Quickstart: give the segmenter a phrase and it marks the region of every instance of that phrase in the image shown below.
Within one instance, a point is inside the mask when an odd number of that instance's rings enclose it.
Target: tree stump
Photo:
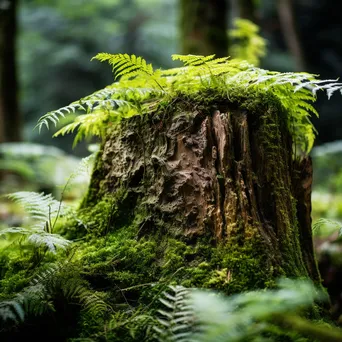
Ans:
[[[203,101],[195,101],[180,97],[157,112],[124,120],[118,125],[111,129],[97,157],[88,193],[79,209],[94,234],[117,236],[121,244],[138,246],[134,255],[129,254],[124,262],[119,261],[124,255],[118,250],[116,270],[138,273],[137,264],[145,260],[144,247],[150,246],[146,272],[141,272],[139,280],[133,281],[117,277],[111,278],[121,289],[144,282],[169,281],[188,286],[221,288],[228,293],[272,286],[278,277],[309,277],[316,282],[320,281],[313,249],[311,229],[311,197],[312,168],[310,157],[295,157],[291,138],[281,106],[267,96],[260,96],[253,106],[248,106],[248,99],[231,102],[227,99],[208,100],[211,94],[203,94]]]

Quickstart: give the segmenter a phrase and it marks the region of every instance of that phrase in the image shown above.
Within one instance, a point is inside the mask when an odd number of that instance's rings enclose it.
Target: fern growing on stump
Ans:
[[[183,66],[167,70],[156,70],[142,58],[125,54],[110,55],[101,53],[94,58],[109,62],[118,81],[64,108],[46,114],[38,122],[39,129],[50,124],[56,124],[61,117],[74,110],[85,112],[54,135],[61,135],[76,131],[76,142],[82,138],[95,135],[101,137],[101,147],[97,156],[90,186],[79,210],[80,219],[87,225],[88,237],[98,248],[88,253],[86,245],[81,245],[76,257],[85,264],[90,282],[117,289],[115,298],[131,308],[153,302],[157,291],[170,282],[187,287],[203,287],[220,289],[230,294],[252,289],[273,287],[278,276],[310,278],[320,284],[312,243],[311,224],[311,198],[312,166],[308,154],[313,145],[316,132],[310,121],[311,115],[318,115],[313,106],[317,93],[325,91],[328,96],[341,91],[342,85],[334,80],[320,80],[308,73],[277,73],[257,68],[243,61],[211,56],[173,55],[173,59],[182,62]]]

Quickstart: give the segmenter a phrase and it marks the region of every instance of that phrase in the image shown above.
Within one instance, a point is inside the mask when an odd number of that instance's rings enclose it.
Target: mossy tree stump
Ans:
[[[118,235],[125,245],[125,231],[138,247],[138,255],[124,262],[127,269],[135,270],[144,246],[153,244],[152,255],[146,268],[151,268],[150,277],[141,281],[170,281],[188,286],[221,288],[228,293],[257,288],[272,286],[278,277],[309,277],[318,282],[320,278],[316,265],[312,243],[311,226],[311,189],[312,173],[311,162],[308,157],[294,157],[292,140],[286,124],[286,114],[278,102],[270,95],[261,95],[250,105],[248,97],[232,102],[226,98],[212,98],[208,91],[194,100],[181,96],[153,113],[122,120],[120,124],[112,128],[98,154],[88,193],[81,206],[81,213],[93,223],[88,227],[97,235]],[[130,286],[117,280],[120,287]]]

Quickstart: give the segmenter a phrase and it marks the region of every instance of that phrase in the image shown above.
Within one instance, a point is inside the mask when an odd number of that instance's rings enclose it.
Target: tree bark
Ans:
[[[18,92],[16,62],[16,43],[17,25],[16,18],[17,0],[9,0],[5,1],[0,1],[0,123],[0,142],[9,141],[21,141],[21,120],[18,103]]]
[[[293,159],[291,139],[281,109],[268,105],[268,99],[259,99],[260,103],[252,110],[248,111],[242,106],[224,99],[210,103],[192,103],[185,99],[178,99],[164,112],[123,120],[119,126],[112,130],[98,155],[88,194],[80,209],[95,222],[92,229],[98,234],[114,233],[133,225],[137,241],[157,241],[157,259],[163,262],[170,241],[176,240],[192,249],[194,253],[190,259],[179,251],[180,265],[186,269],[177,275],[177,281],[185,285],[221,288],[230,293],[260,287],[270,286],[278,276],[304,276],[320,281],[312,246],[311,225],[311,191],[312,171],[310,158]],[[197,268],[204,264],[209,268],[199,278]],[[110,208],[103,212],[103,200],[112,199]],[[104,214],[96,216],[97,209]],[[155,281],[162,275],[155,274]],[[203,94],[205,100],[210,94]],[[100,217],[96,222],[93,217]]]
[[[228,25],[227,4],[227,0],[194,0],[190,1],[186,0],[181,0],[180,4],[181,12],[180,24],[181,30],[181,49],[183,54],[188,54],[207,55],[216,54],[217,57],[223,57],[228,55],[228,38],[227,33]]]
[[[287,46],[295,61],[296,66],[296,70],[301,71],[305,70],[305,60],[304,55],[301,44],[293,12],[293,7],[292,0],[278,0],[277,6],[278,14],[282,30],[283,35]]]

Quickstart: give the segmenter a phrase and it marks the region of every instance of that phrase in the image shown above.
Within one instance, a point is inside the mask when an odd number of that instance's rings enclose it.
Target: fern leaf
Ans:
[[[90,312],[94,315],[102,314],[102,313],[107,311],[108,309],[108,305],[100,298],[96,292],[87,290],[89,291],[80,292],[79,297],[80,302],[83,306],[85,310]]]
[[[113,67],[113,71],[115,79],[123,75],[130,76],[141,74],[147,74],[148,76],[152,76],[154,72],[153,69],[152,64],[147,64],[145,59],[141,57],[136,57],[135,55],[121,54],[116,54],[100,53],[91,59],[96,59],[102,62],[107,61]]]
[[[122,119],[155,111],[163,101],[182,94],[188,96],[196,96],[202,91],[209,89],[214,90],[218,95],[230,98],[231,93],[236,94],[240,91],[247,97],[263,94],[271,94],[277,98],[287,114],[288,127],[293,137],[294,144],[302,147],[303,151],[308,153],[313,144],[316,132],[310,120],[311,115],[318,115],[313,105],[316,100],[316,93],[321,90],[325,92],[329,98],[336,92],[342,92],[342,84],[334,80],[319,80],[315,74],[292,72],[283,73],[260,69],[245,61],[225,57],[216,59],[214,54],[209,56],[172,54],[172,59],[183,62],[183,67],[161,71],[156,70],[141,57],[135,55],[100,53],[93,58],[102,62],[106,61],[112,66],[115,79],[121,78],[119,82],[114,83],[70,105],[44,115],[38,122],[39,130],[43,126],[49,127],[49,123],[57,124],[60,118],[69,113],[78,110],[85,111],[85,115],[77,116],[74,122],[60,129],[54,136],[77,132],[74,145],[80,140],[93,135],[103,137],[106,132],[109,122],[116,123]],[[249,37],[252,48],[251,52],[256,59],[260,58],[264,45],[261,37],[257,37],[257,28],[246,21],[237,22],[238,30],[232,33],[236,38]]]
[[[3,300],[5,301],[0,301],[0,326],[1,326],[8,321],[12,321],[12,323],[16,323],[24,321],[25,315],[23,308],[21,304],[15,300]]]
[[[1,236],[9,234],[19,234],[26,237],[27,241],[36,247],[46,246],[51,253],[56,253],[56,248],[60,248],[65,249],[71,242],[68,240],[57,234],[52,234],[53,225],[52,221],[57,219],[60,216],[65,214],[67,210],[61,202],[56,200],[50,195],[40,194],[33,192],[15,192],[6,196],[19,204],[27,211],[34,223],[29,227],[12,227],[1,229],[0,234]]]
[[[35,128],[38,128],[39,132],[40,133],[43,126],[46,126],[47,129],[49,129],[49,123],[52,123],[56,127],[60,117],[65,117],[65,115],[71,113],[75,113],[77,109],[78,110],[86,111],[86,110],[81,103],[77,102],[74,102],[69,105],[61,108],[55,111],[53,111],[49,112],[40,118]]]
[[[171,56],[173,60],[178,60],[184,63],[185,66],[198,66],[206,63],[213,60],[215,58],[215,54],[214,54],[207,56],[198,55],[194,55],[188,54],[190,55],[184,55],[174,54]]]
[[[55,200],[51,194],[45,195],[44,193],[40,193],[22,191],[6,195],[7,197],[22,206],[32,218],[44,223],[50,219],[51,217],[55,217],[58,213],[61,215],[63,214],[65,209],[63,205],[59,201]]]
[[[29,242],[36,246],[46,246],[50,252],[55,253],[56,253],[56,248],[66,249],[71,243],[72,242],[68,240],[57,234],[53,234],[44,232],[38,232],[36,233],[31,233],[28,239]]]
[[[342,235],[342,223],[334,220],[324,218],[320,218],[312,225],[312,229],[315,233],[319,233],[320,230],[325,226],[333,228],[333,230],[337,231],[338,232],[338,236],[341,237]]]
[[[7,234],[15,234],[28,235],[32,233],[33,232],[29,229],[21,227],[10,227],[6,228],[1,228],[0,231],[0,236],[5,236]]]
[[[71,264],[67,263],[57,263],[59,264],[54,264],[44,271],[37,274],[31,282],[30,286],[24,289],[17,297],[17,302],[22,303],[27,313],[30,314],[39,315],[43,313],[54,309],[53,298],[62,292],[66,301],[68,302],[77,300],[82,307],[83,310],[91,312],[92,315],[99,315],[106,311],[108,307],[98,292],[93,291],[89,288],[89,284],[81,278],[78,268]]]
[[[166,310],[158,310],[160,317],[157,318],[158,326],[154,326],[153,328],[156,334],[155,337],[160,341],[172,341],[183,342],[190,341],[191,334],[193,333],[194,313],[188,299],[189,295],[189,290],[180,286],[169,286],[171,292],[163,292],[163,298],[158,299],[164,306]]]

